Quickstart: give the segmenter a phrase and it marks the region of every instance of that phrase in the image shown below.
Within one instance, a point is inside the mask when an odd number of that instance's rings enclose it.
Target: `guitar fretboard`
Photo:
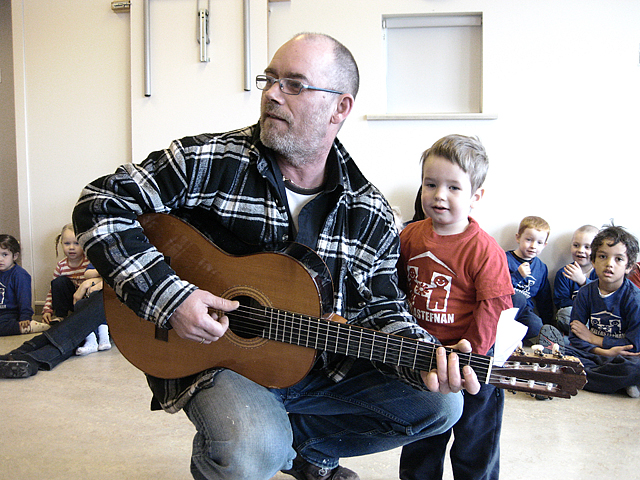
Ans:
[[[235,311],[228,313],[232,331],[242,336],[257,337],[362,359],[424,371],[429,371],[436,368],[436,353],[437,345],[383,332],[370,330],[359,326],[340,323],[325,319],[290,312],[262,306],[248,306],[242,305]],[[488,383],[492,365],[492,358],[484,355],[457,352],[461,368],[468,364],[473,368],[481,382]]]

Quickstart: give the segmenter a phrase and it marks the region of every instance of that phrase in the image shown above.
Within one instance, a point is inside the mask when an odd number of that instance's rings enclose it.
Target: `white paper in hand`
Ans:
[[[506,361],[512,354],[524,337],[527,331],[527,327],[514,319],[519,309],[515,308],[511,308],[503,311],[500,316],[498,324],[494,352],[494,365],[499,367],[503,366]]]

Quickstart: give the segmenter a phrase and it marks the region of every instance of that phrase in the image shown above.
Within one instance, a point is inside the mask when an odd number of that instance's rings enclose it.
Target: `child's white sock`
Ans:
[[[86,338],[84,344],[76,349],[76,355],[81,356],[87,355],[98,351],[98,345],[95,333],[91,332]]]
[[[98,350],[103,351],[111,349],[111,345],[109,337],[109,333],[108,326],[105,324],[98,326]]]

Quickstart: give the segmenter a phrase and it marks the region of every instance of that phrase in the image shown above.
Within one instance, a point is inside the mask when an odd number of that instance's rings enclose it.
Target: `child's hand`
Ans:
[[[594,345],[598,346],[602,346],[602,338],[594,334],[588,329],[586,325],[581,322],[577,320],[573,320],[570,324],[571,331],[579,338]]]
[[[580,266],[575,262],[565,266],[563,271],[563,275],[567,278],[577,283],[578,285],[583,286],[586,282],[586,278]]]
[[[50,324],[52,319],[52,315],[50,312],[46,312],[42,314],[42,321],[47,324]]]
[[[526,278],[531,275],[531,270],[529,262],[524,262],[518,267],[518,271],[520,275],[524,278]]]
[[[635,348],[631,344],[630,345],[618,346],[611,347],[610,349],[604,350],[610,352],[610,354],[606,354],[604,355],[614,357],[618,355],[629,356],[640,356],[640,352],[631,352],[627,351]]]
[[[76,291],[73,296],[73,301],[74,305],[83,298],[88,296],[95,291],[101,290],[103,286],[103,282],[101,277],[97,277],[95,278],[91,278],[86,280],[80,285]]]

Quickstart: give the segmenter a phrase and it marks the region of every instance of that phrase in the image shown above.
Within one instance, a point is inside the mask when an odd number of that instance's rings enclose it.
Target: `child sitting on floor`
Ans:
[[[560,351],[579,358],[585,367],[587,383],[583,389],[596,392],[611,393],[624,389],[631,398],[640,398],[640,290],[626,276],[635,265],[639,248],[637,239],[621,227],[610,226],[598,232],[592,244],[591,258],[598,278],[579,290],[574,302],[571,318],[570,344],[565,348],[560,344]],[[540,344],[548,346],[559,333],[554,327],[545,324],[540,335]]]
[[[18,241],[12,235],[2,234],[0,238],[0,336],[5,336],[41,332],[49,328],[46,324],[32,320],[33,313],[31,287],[31,276],[26,270],[16,263],[19,257],[21,249]]]
[[[556,318],[556,324],[559,330],[568,335],[570,330],[571,313],[574,299],[579,289],[597,277],[591,261],[591,244],[598,231],[597,227],[590,225],[584,225],[574,232],[571,243],[571,253],[573,262],[565,266],[557,272],[554,285],[554,302],[557,309]]]
[[[519,308],[516,320],[528,327],[525,339],[530,339],[538,335],[543,324],[551,324],[553,320],[553,304],[551,290],[548,278],[548,268],[538,257],[547,244],[550,231],[550,226],[543,218],[535,216],[526,216],[520,223],[518,231],[515,237],[518,244],[518,249],[506,252],[511,279],[515,292],[513,299],[513,306]],[[538,314],[534,313],[535,308]]]
[[[42,316],[43,321],[48,324],[53,320],[59,321],[65,317],[74,310],[73,294],[85,279],[85,272],[89,263],[88,259],[78,242],[72,224],[70,223],[63,227],[55,242],[56,250],[58,256],[58,245],[62,246],[64,258],[58,261],[53,273],[53,278],[51,282],[51,287],[46,298]]]

